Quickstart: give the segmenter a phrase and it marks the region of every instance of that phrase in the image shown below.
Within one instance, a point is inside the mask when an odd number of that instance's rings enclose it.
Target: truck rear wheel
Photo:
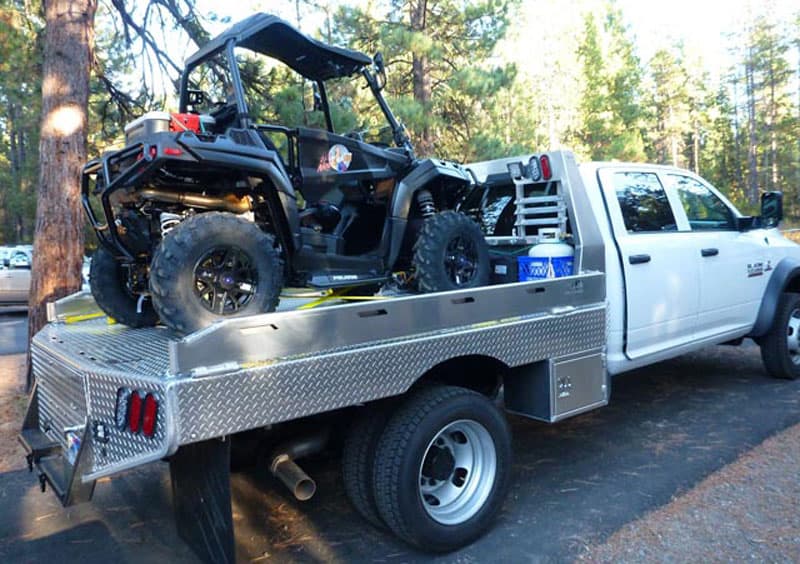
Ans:
[[[760,344],[762,360],[769,375],[775,378],[790,379],[794,380],[800,377],[800,294],[790,293],[784,293],[779,300],[769,332],[761,338]]]
[[[125,325],[132,327],[147,327],[156,325],[158,317],[154,310],[150,297],[141,298],[128,289],[128,276],[124,268],[105,247],[101,246],[94,252],[91,263],[89,276],[91,292],[96,303],[108,316]]]
[[[385,525],[381,519],[376,505],[374,491],[374,466],[376,449],[390,414],[387,406],[381,405],[365,408],[358,418],[354,421],[346,436],[342,456],[342,474],[345,491],[352,505],[362,517],[377,528],[385,529]]]
[[[436,292],[483,286],[489,284],[490,266],[488,247],[480,227],[471,219],[462,213],[451,211],[444,211],[426,219],[414,246],[413,263],[419,290],[423,292]]]
[[[179,333],[189,333],[205,327],[218,320],[273,311],[277,306],[283,279],[283,267],[274,245],[274,238],[250,222],[231,213],[209,212],[186,219],[168,233],[157,248],[151,263],[150,286],[155,309],[164,324]]]
[[[510,430],[504,416],[489,399],[471,390],[450,386],[438,386],[420,389],[390,419],[377,447],[375,457],[375,500],[381,518],[394,533],[405,541],[422,549],[440,552],[453,550],[469,543],[485,532],[500,509],[509,486],[511,458]]]

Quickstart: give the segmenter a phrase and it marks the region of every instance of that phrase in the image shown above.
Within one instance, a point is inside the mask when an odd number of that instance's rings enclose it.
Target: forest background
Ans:
[[[745,212],[756,212],[760,191],[783,189],[788,221],[800,222],[800,10],[778,1],[753,2],[737,15],[735,28],[709,38],[712,44],[721,45],[724,56],[671,35],[631,27],[621,2],[602,0],[404,0],[295,0],[253,3],[245,9],[237,6],[235,19],[201,0],[100,0],[95,21],[89,104],[88,153],[91,157],[123,143],[123,126],[148,110],[176,109],[175,84],[184,56],[238,18],[259,10],[277,13],[316,38],[371,53],[382,51],[388,67],[387,99],[410,132],[418,154],[470,161],[561,148],[573,150],[581,160],[625,160],[672,164],[696,171],[724,192]],[[45,19],[40,0],[0,0],[0,245],[32,241],[40,166],[39,144]],[[293,77],[277,68],[263,66],[256,71],[267,117],[277,123],[307,122],[304,89]],[[349,92],[353,114],[379,111],[366,105],[367,91]],[[343,125],[356,117],[339,116]]]

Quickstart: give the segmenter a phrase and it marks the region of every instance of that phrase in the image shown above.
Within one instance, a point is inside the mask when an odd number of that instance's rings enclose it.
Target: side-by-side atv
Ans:
[[[134,327],[162,323],[180,332],[188,333],[222,318],[275,310],[281,290],[286,285],[325,288],[363,286],[381,287],[392,281],[422,293],[485,285],[489,277],[488,250],[479,225],[457,210],[474,183],[470,174],[457,164],[433,159],[417,159],[402,125],[396,119],[381,93],[385,78],[382,58],[324,44],[305,35],[274,15],[256,14],[230,28],[189,58],[181,79],[179,113],[151,112],[126,126],[127,147],[86,164],[82,180],[83,203],[101,244],[92,261],[91,288],[98,305],[116,320]],[[320,127],[258,124],[272,100],[267,90],[252,82],[255,65],[252,54],[281,62],[313,86],[312,105],[321,117]],[[391,134],[391,142],[368,142],[361,131],[335,131],[336,115],[329,100],[329,84],[360,76],[370,89]]]

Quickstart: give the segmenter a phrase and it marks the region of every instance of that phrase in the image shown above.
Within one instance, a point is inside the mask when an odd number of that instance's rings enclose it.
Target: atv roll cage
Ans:
[[[413,157],[413,148],[403,126],[394,115],[382,94],[382,84],[371,69],[383,74],[382,59],[376,56],[376,61],[363,53],[322,43],[302,33],[280,18],[266,14],[256,14],[233,26],[225,32],[213,39],[188,59],[180,82],[180,113],[188,111],[190,104],[189,76],[194,69],[216,56],[224,53],[230,74],[237,108],[239,126],[245,128],[253,126],[235,53],[237,47],[245,48],[281,62],[315,84],[328,131],[333,133],[334,129],[325,84],[327,80],[361,74],[365,79],[383,114],[390,125],[395,143]]]

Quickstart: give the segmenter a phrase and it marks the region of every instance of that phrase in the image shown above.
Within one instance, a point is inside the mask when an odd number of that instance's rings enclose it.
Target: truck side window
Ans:
[[[629,233],[665,231],[677,231],[677,226],[666,193],[655,173],[639,172],[618,172],[614,174],[614,186],[626,228]]]
[[[666,180],[677,192],[684,208],[692,230],[735,230],[733,216],[729,207],[707,187],[691,177],[680,175],[671,174],[666,176]]]

